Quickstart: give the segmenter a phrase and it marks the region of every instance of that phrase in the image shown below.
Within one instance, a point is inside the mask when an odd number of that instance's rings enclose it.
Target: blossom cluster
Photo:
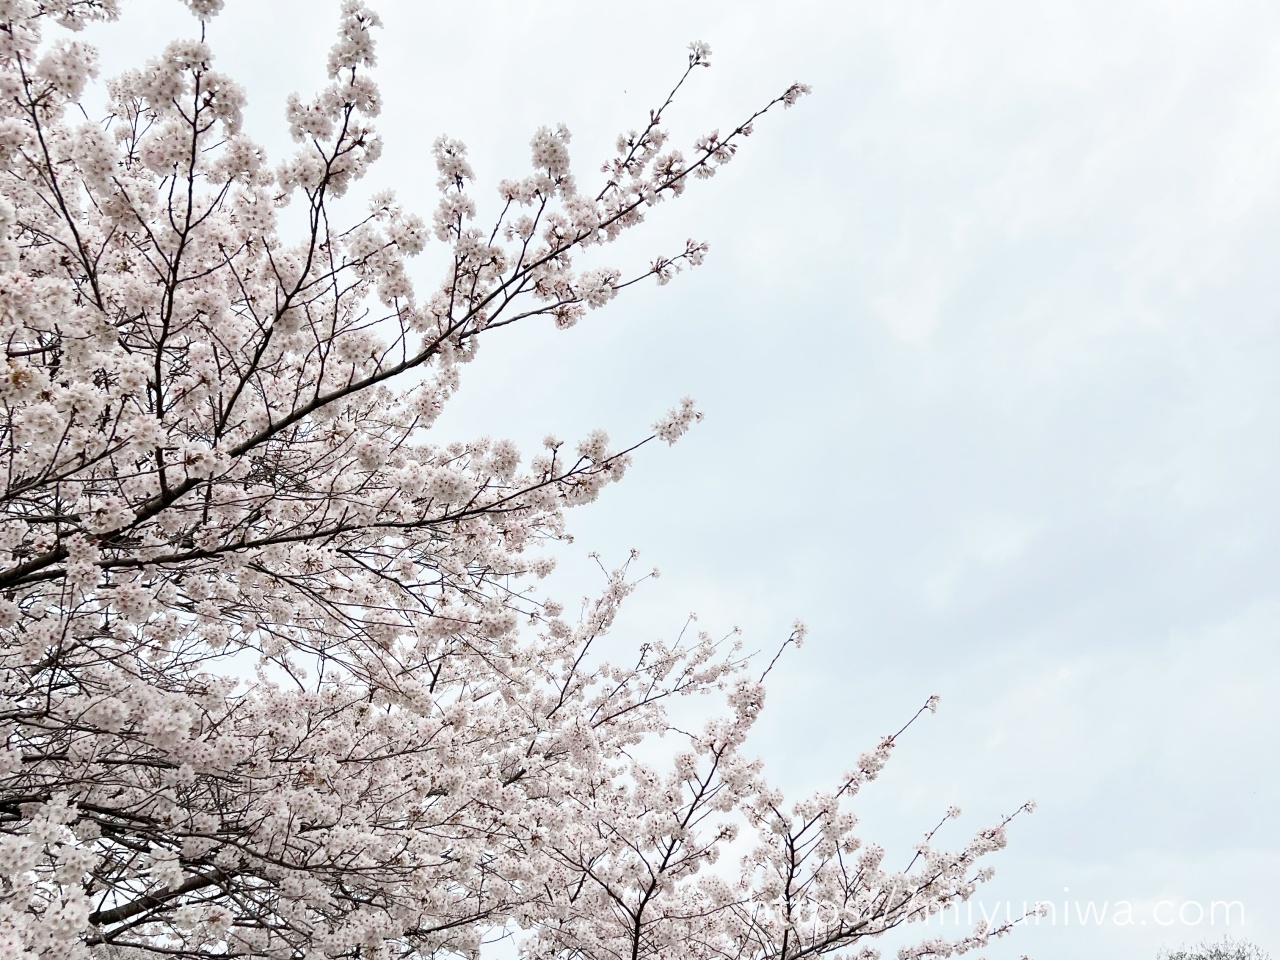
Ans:
[[[81,101],[97,68],[91,47],[55,33],[119,14],[115,0],[3,0],[0,13],[0,700],[0,950],[9,958],[474,956],[496,931],[522,931],[525,956],[784,958],[838,950],[969,896],[986,875],[978,860],[1004,844],[1004,822],[954,852],[923,845],[905,869],[889,870],[879,847],[861,845],[844,804],[882,768],[896,735],[865,756],[837,790],[787,807],[742,748],[765,695],[737,648],[704,635],[645,645],[633,661],[610,663],[597,650],[638,580],[624,563],[574,618],[539,588],[571,507],[593,501],[649,440],[675,441],[701,416],[688,399],[655,424],[652,436],[619,448],[600,430],[574,444],[552,438],[527,458],[507,439],[439,440],[431,429],[481,343],[505,326],[542,317],[567,328],[646,277],[662,284],[706,255],[700,241],[633,271],[580,265],[580,254],[642,224],[646,211],[727,163],[764,111],[791,104],[807,89],[795,84],[735,127],[698,138],[686,152],[670,146],[663,113],[710,48],[693,44],[684,76],[643,127],[620,136],[597,189],[578,186],[564,127],[535,132],[528,175],[501,182],[498,222],[480,228],[465,145],[443,137],[433,147],[441,201],[422,219],[383,192],[353,221],[337,203],[379,157],[373,10],[345,0],[323,90],[285,107],[294,152],[275,163],[242,131],[243,90],[219,70],[205,34],[222,0],[188,0],[202,39],[174,41],[142,68],[110,79],[103,123]],[[720,691],[726,709],[693,734],[675,729],[666,708],[674,698]],[[446,246],[448,268],[436,287],[421,294],[410,262],[430,242]],[[664,735],[680,743],[664,768],[641,763],[637,745]],[[909,955],[940,956],[984,940],[976,937]],[[291,235],[279,223],[290,204],[306,227]],[[721,860],[737,844],[747,851],[735,866]]]

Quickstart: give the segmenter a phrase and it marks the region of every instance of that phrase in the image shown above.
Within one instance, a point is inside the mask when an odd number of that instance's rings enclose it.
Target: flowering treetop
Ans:
[[[543,315],[565,328],[647,277],[662,283],[706,254],[697,241],[634,272],[579,266],[579,254],[640,225],[649,209],[727,164],[759,116],[808,92],[797,83],[730,130],[704,135],[683,151],[669,145],[664,112],[710,50],[695,42],[680,82],[640,128],[622,136],[590,189],[573,176],[564,127],[536,132],[529,175],[501,182],[498,220],[478,226],[466,147],[445,137],[433,146],[441,202],[427,223],[382,194],[353,222],[334,204],[379,156],[372,10],[345,0],[324,90],[286,105],[295,152],[275,164],[241,130],[242,89],[217,69],[204,35],[222,0],[188,0],[202,39],[175,41],[143,68],[109,80],[106,118],[97,122],[80,102],[95,71],[93,49],[56,29],[117,16],[115,0],[1,0],[0,10],[0,444],[0,712],[0,951],[6,956],[332,957],[475,954],[494,932],[518,931],[525,956],[791,958],[843,949],[968,897],[988,874],[978,860],[1004,844],[1005,819],[955,851],[935,849],[932,830],[902,868],[856,837],[846,801],[884,765],[897,734],[863,756],[833,791],[787,806],[741,747],[764,694],[737,648],[704,635],[645,645],[628,664],[601,663],[593,648],[638,580],[625,563],[574,619],[536,586],[552,565],[540,547],[563,536],[565,511],[622,476],[636,445],[619,450],[598,430],[575,444],[551,438],[527,461],[508,440],[437,441],[430,429],[484,335]],[[665,712],[671,697],[722,689],[726,711],[693,733],[674,729]],[[429,294],[417,291],[408,262],[431,241],[448,248],[448,270]],[[642,440],[676,441],[700,415],[684,400]],[[987,941],[983,927],[959,942],[927,941],[902,957],[943,956]],[[676,739],[665,768],[642,763],[633,747],[664,733]],[[282,232],[277,212],[291,204],[304,215],[300,233]]]

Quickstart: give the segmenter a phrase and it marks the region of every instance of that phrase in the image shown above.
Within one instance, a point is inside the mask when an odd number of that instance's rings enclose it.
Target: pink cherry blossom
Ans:
[[[607,245],[730,160],[760,117],[808,92],[801,84],[678,151],[669,145],[663,113],[711,48],[695,42],[673,92],[580,183],[563,126],[533,134],[530,171],[499,183],[500,218],[480,225],[466,146],[443,136],[433,146],[441,200],[429,218],[404,209],[388,191],[347,221],[333,205],[378,159],[375,13],[358,0],[345,0],[323,89],[285,105],[294,152],[274,163],[240,129],[245,92],[217,69],[212,37],[222,0],[186,0],[201,40],[176,40],[145,67],[108,80],[106,116],[83,98],[97,55],[55,31],[117,17],[115,0],[11,0],[0,5],[0,453],[4,505],[0,518],[0,953],[25,960],[124,956],[326,958],[474,955],[496,931],[518,931],[522,956],[779,958],[828,953],[873,957],[862,941],[966,899],[990,875],[978,861],[1004,846],[1009,816],[948,851],[932,831],[902,859],[857,836],[849,801],[882,770],[905,727],[862,755],[833,789],[787,804],[746,749],[767,680],[736,640],[693,631],[606,659],[601,642],[646,574],[601,566],[601,588],[572,615],[543,589],[570,507],[596,500],[649,441],[675,442],[702,416],[687,398],[655,423],[651,435],[615,445],[603,429],[523,455],[508,439],[444,440],[430,429],[483,342],[514,323],[569,327],[643,280],[662,284],[706,257],[701,241],[632,269],[580,264],[583,248]],[[701,727],[678,729],[666,711],[676,698],[706,694],[721,706]],[[1004,931],[981,928],[964,940],[924,942],[902,957],[950,956]],[[426,289],[410,261],[434,241],[445,273]],[[289,204],[306,227],[289,233],[276,217]],[[802,643],[800,623],[782,647]]]

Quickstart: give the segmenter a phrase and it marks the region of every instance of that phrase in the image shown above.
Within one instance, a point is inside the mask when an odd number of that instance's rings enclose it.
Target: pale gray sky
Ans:
[[[391,187],[425,215],[433,206],[429,143],[441,132],[467,140],[483,183],[524,173],[527,138],[541,123],[568,123],[583,176],[680,71],[688,40],[708,40],[717,56],[674,118],[685,139],[734,120],[797,78],[816,89],[796,110],[768,119],[726,173],[658,211],[641,241],[617,252],[639,264],[695,235],[713,245],[708,265],[662,289],[642,289],[565,334],[538,325],[485,348],[440,429],[510,435],[530,445],[548,431],[570,438],[602,425],[620,440],[635,436],[684,393],[695,394],[708,419],[675,448],[646,450],[624,483],[572,518],[578,545],[564,552],[558,581],[571,596],[592,588],[586,550],[620,558],[633,545],[665,573],[635,597],[618,642],[672,633],[691,609],[712,629],[741,624],[752,647],[773,648],[796,615],[811,624],[811,643],[781,666],[756,744],[780,779],[796,791],[820,787],[934,691],[944,697],[940,714],[913,731],[862,808],[869,833],[905,847],[951,802],[974,828],[1034,795],[1041,810],[1018,826],[983,899],[990,909],[1039,899],[1133,903],[1132,924],[1041,924],[987,951],[994,958],[1130,960],[1229,928],[1158,923],[1157,902],[1243,901],[1248,919],[1229,930],[1280,954],[1280,846],[1276,676],[1280,675],[1280,332],[1280,5],[1242,0],[990,0],[876,3],[659,0],[641,5],[540,0],[443,4],[381,0],[385,157],[368,186]],[[319,84],[337,0],[229,0],[209,39],[250,91],[250,130],[281,155],[283,96]],[[94,31],[110,73],[193,24],[176,0],[145,0],[118,27]]]

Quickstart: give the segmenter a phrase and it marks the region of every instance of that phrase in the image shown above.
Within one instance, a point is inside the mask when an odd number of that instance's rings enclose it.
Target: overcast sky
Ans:
[[[1016,828],[983,903],[1130,901],[1134,922],[1028,927],[987,952],[994,958],[1131,960],[1229,928],[1160,922],[1188,903],[1243,901],[1248,919],[1229,929],[1280,955],[1280,714],[1275,685],[1280,673],[1280,268],[1280,7],[1271,0],[975,0],[948,2],[481,2],[380,2],[385,152],[371,179],[428,215],[434,205],[428,145],[441,132],[467,140],[483,187],[525,171],[527,137],[544,122],[570,125],[583,178],[679,74],[690,39],[710,42],[715,58],[673,118],[682,139],[730,124],[796,79],[813,83],[814,96],[766,122],[724,174],[661,209],[616,262],[642,264],[693,235],[712,244],[707,265],[664,288],[642,288],[565,334],[540,324],[486,345],[439,428],[444,434],[576,437],[599,425],[626,441],[687,392],[708,418],[675,448],[646,449],[624,483],[575,515],[556,584],[571,598],[594,588],[586,551],[620,560],[633,545],[665,575],[635,596],[616,642],[673,634],[691,609],[714,631],[740,623],[752,648],[774,648],[797,615],[810,623],[811,641],[779,668],[756,745],[779,779],[794,791],[820,788],[936,691],[942,710],[912,731],[861,809],[869,836],[905,850],[949,803],[965,808],[955,839],[1034,796],[1041,808]],[[339,4],[317,0],[231,0],[209,32],[220,62],[250,89],[249,130],[281,156],[283,96],[317,87]],[[175,0],[129,4],[126,24],[93,32],[110,74],[194,26]]]

